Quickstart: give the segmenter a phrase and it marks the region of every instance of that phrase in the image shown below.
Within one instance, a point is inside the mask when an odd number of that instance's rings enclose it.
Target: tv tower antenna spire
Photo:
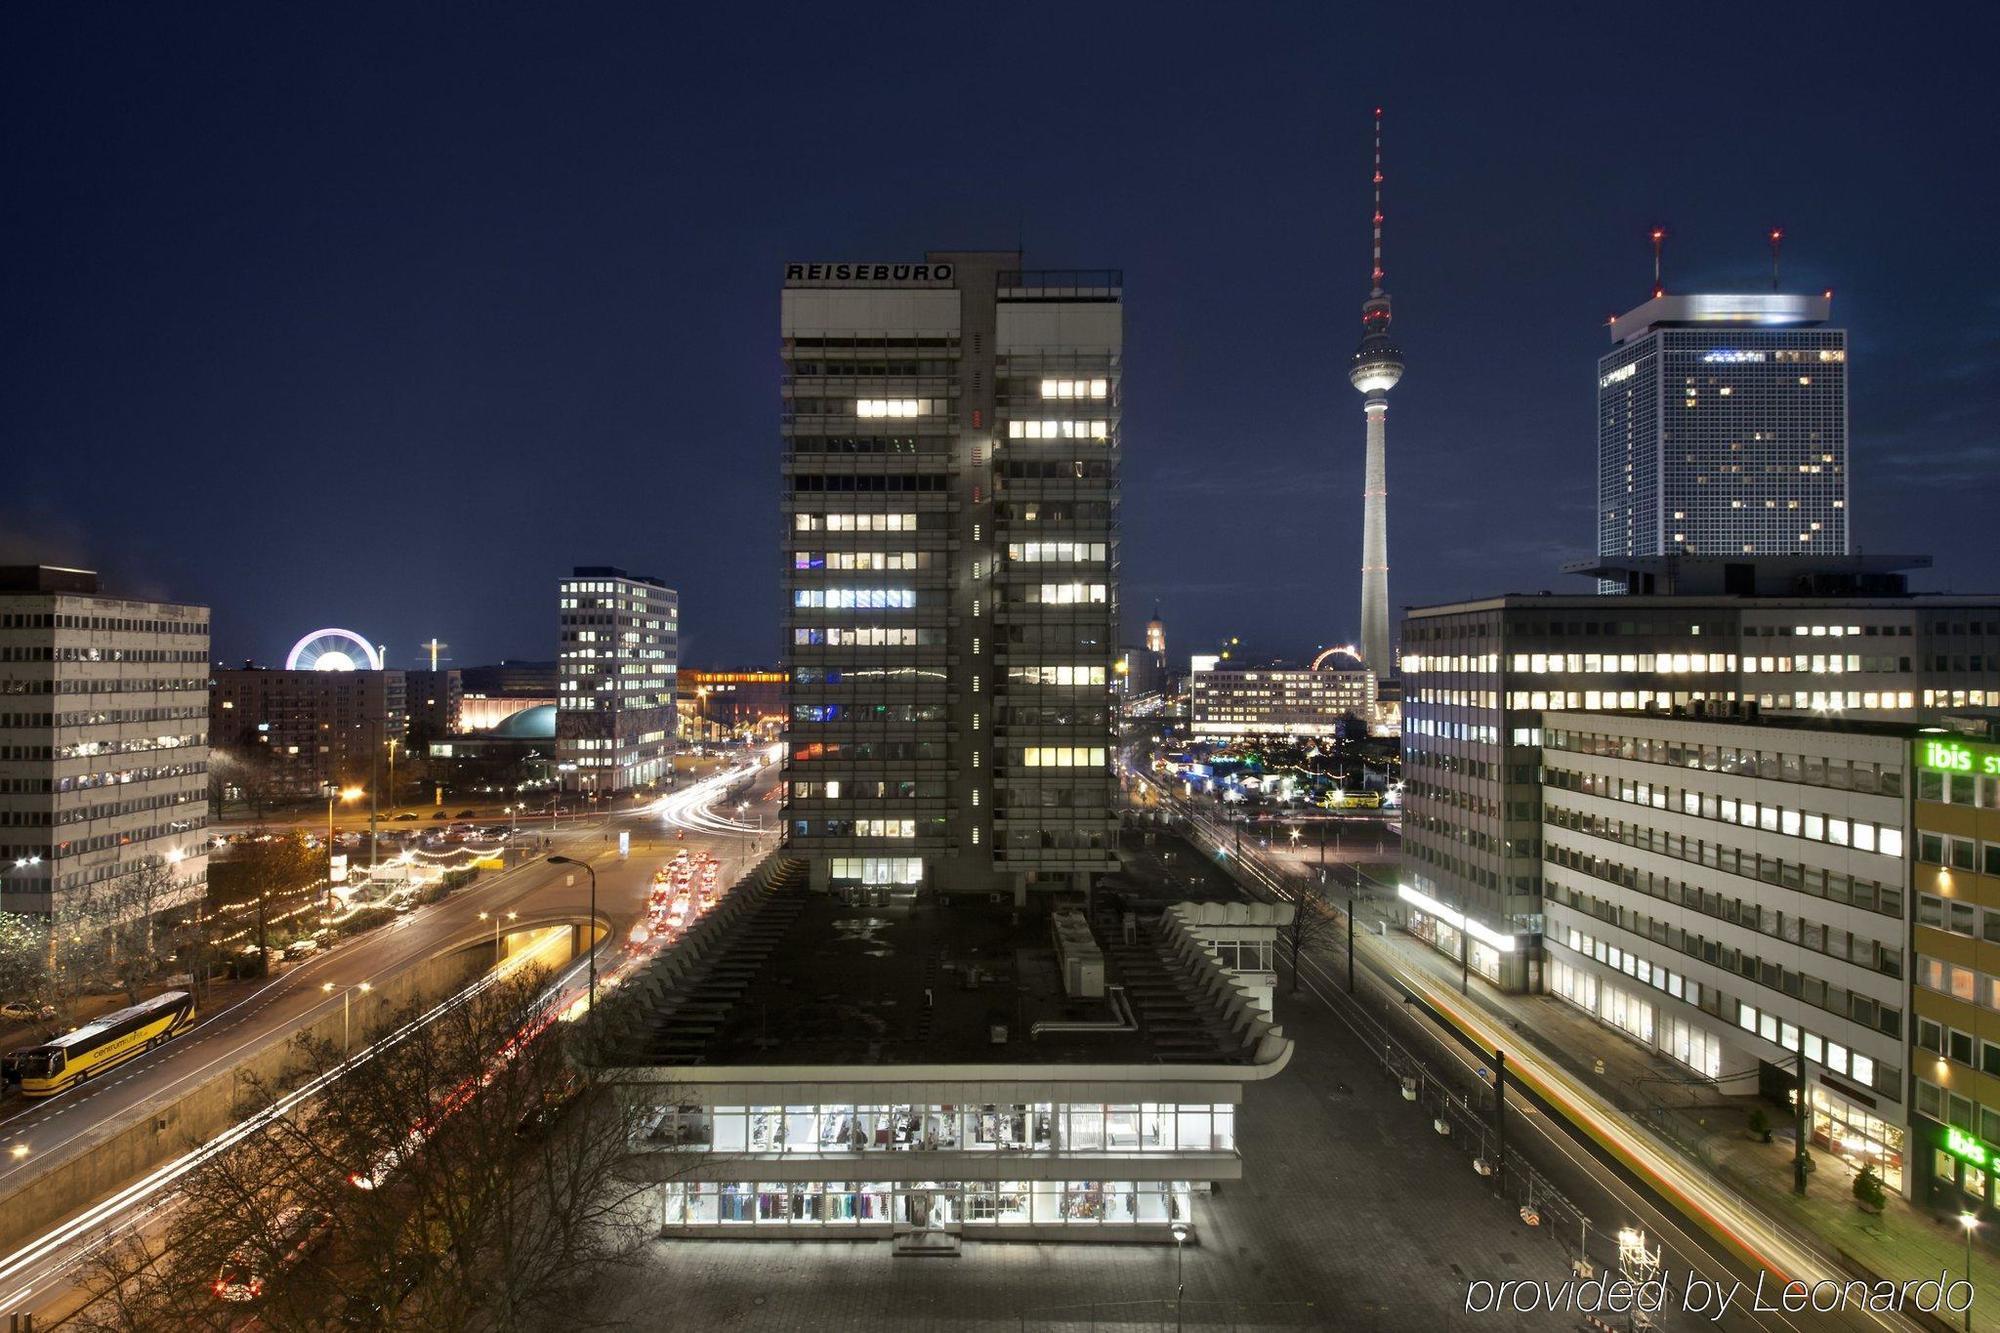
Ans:
[[[1665,229],[1656,225],[1649,234],[1653,249],[1653,297],[1657,299],[1664,295],[1662,276],[1662,251],[1665,234]]]
[[[1773,227],[1769,233],[1769,239],[1772,263],[1771,276],[1771,289],[1775,294],[1779,289],[1779,260],[1781,243],[1783,238],[1782,228]]]
[[[1382,185],[1384,177],[1382,166],[1382,107],[1376,107],[1374,115],[1374,160],[1373,183],[1374,204],[1372,218],[1373,241],[1372,296],[1380,297],[1384,294],[1382,285],[1385,274],[1382,255],[1382,231],[1384,217],[1382,207]]]

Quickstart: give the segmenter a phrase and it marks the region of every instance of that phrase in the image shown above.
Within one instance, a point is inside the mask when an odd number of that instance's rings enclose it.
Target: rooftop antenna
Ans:
[[[1382,164],[1381,134],[1383,109],[1378,106],[1374,112],[1374,205],[1372,221],[1373,237],[1372,296],[1379,297],[1383,294],[1382,282],[1385,275],[1382,256],[1382,227],[1384,218],[1381,199],[1383,177]]]
[[[445,646],[434,637],[428,642],[419,646],[428,652],[430,661],[429,671],[437,672],[440,650]]]
[[[1772,264],[1771,277],[1771,288],[1774,293],[1779,290],[1779,260],[1781,243],[1783,238],[1782,228],[1773,227],[1769,234]]]
[[[1664,295],[1661,266],[1663,240],[1666,234],[1664,228],[1656,226],[1649,232],[1653,250],[1653,296],[1656,300]]]

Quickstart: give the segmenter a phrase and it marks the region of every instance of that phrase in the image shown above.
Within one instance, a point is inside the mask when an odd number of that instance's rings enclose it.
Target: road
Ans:
[[[1362,933],[1357,942],[1360,987],[1379,1005],[1396,1009],[1408,994],[1444,1021],[1434,1029],[1436,1057],[1463,1074],[1491,1063],[1489,1052],[1504,1048],[1508,1060],[1508,1143],[1574,1191],[1581,1182],[1616,1209],[1597,1218],[1600,1223],[1643,1226],[1670,1271],[1754,1285],[1761,1271],[1777,1275],[1765,1288],[1769,1299],[1781,1280],[1839,1278],[1847,1276],[1817,1248],[1738,1199],[1732,1192],[1644,1133],[1590,1089],[1436,977],[1401,956],[1393,941]],[[1899,1316],[1856,1310],[1804,1316],[1771,1310],[1736,1315],[1738,1326],[1771,1329],[1903,1329],[1912,1326]],[[1337,1012],[1346,1007],[1344,937],[1339,944],[1305,955],[1300,981]],[[1234,831],[1211,821],[1206,812],[1181,805],[1202,844],[1227,849]],[[1262,857],[1237,861],[1268,893],[1290,897],[1284,885],[1256,862]]]
[[[0,1200],[41,1173],[93,1147],[159,1105],[288,1038],[300,1028],[340,1008],[344,988],[387,976],[442,952],[491,939],[495,914],[519,913],[509,928],[526,930],[539,923],[585,919],[590,903],[588,875],[538,859],[482,879],[468,889],[294,966],[227,1010],[208,1015],[188,1034],[98,1080],[41,1103],[14,1102],[0,1125]],[[605,822],[555,834],[551,851],[588,861],[597,872],[597,907],[615,946],[642,914],[654,868],[681,847],[709,852],[721,861],[720,881],[730,884],[773,844],[753,828],[758,809],[773,832],[777,769],[773,765],[754,775],[747,831],[729,816],[707,809],[736,778],[699,783]],[[0,1260],[0,1315],[21,1308],[21,1276]],[[353,1021],[358,1034],[389,1016],[368,1012],[366,998],[356,992]],[[632,834],[629,859],[617,856],[619,831]]]

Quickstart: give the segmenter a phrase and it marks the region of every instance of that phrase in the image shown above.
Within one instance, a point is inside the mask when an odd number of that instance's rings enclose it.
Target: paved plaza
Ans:
[[[1273,1081],[1251,1085],[1238,1132],[1246,1178],[1196,1202],[1197,1241],[1185,1253],[1185,1328],[1284,1327],[1367,1330],[1548,1329],[1548,1318],[1464,1314],[1464,1282],[1472,1278],[1562,1280],[1566,1257],[1553,1237],[1522,1225],[1454,1148],[1444,1145],[1353,1037],[1311,997],[1279,994],[1278,1017],[1299,1044],[1292,1066]],[[1174,1327],[1175,1255],[1172,1245],[967,1242],[961,1258],[895,1258],[888,1241],[672,1241],[653,1242],[635,1270],[612,1277],[585,1318],[633,1328],[774,1329],[1038,1329]]]

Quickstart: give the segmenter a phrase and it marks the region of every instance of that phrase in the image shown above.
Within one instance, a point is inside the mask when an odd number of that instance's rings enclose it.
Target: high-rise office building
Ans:
[[[1390,635],[1388,595],[1386,448],[1387,393],[1400,381],[1404,368],[1403,356],[1390,337],[1391,302],[1383,287],[1382,222],[1381,110],[1375,110],[1375,146],[1372,289],[1363,307],[1364,336],[1350,363],[1349,380],[1364,396],[1366,428],[1360,629],[1362,658],[1379,679],[1397,675]]]
[[[1899,569],[1927,562],[1891,557],[1712,559],[1672,556],[1588,565],[1573,571],[1616,583],[1628,596],[1512,595],[1412,610],[1405,621],[1403,733],[1405,792],[1403,893],[1417,931],[1456,958],[1470,934],[1469,968],[1508,988],[1540,990],[1543,818],[1538,774],[1544,762],[1540,734],[1558,712],[1755,704],[1760,710],[1922,724],[1949,710],[2000,706],[2000,596],[1911,594]]]
[[[0,568],[0,911],[41,915],[66,911],[147,867],[166,867],[175,886],[151,905],[158,910],[200,898],[207,873],[209,608],[118,597],[101,591],[96,573],[85,570],[29,566]]]
[[[561,785],[567,790],[607,794],[654,783],[668,774],[676,733],[675,702],[678,649],[678,595],[658,580],[612,567],[578,567],[560,582],[556,752]]]
[[[1026,271],[1015,252],[941,252],[915,263],[790,264],[782,296],[788,718],[788,842],[810,861],[815,885],[881,891],[924,885],[951,892],[1012,892],[1019,902],[1038,889],[1085,886],[1116,866],[1113,683],[1117,617],[1117,494],[1122,358],[1122,276],[1116,271]]]
[[[1666,554],[1807,556],[1847,554],[1849,546],[1846,332],[1827,326],[1831,301],[1825,296],[1754,294],[1660,295],[1610,322],[1612,349],[1598,361],[1597,555],[1609,561]]]

